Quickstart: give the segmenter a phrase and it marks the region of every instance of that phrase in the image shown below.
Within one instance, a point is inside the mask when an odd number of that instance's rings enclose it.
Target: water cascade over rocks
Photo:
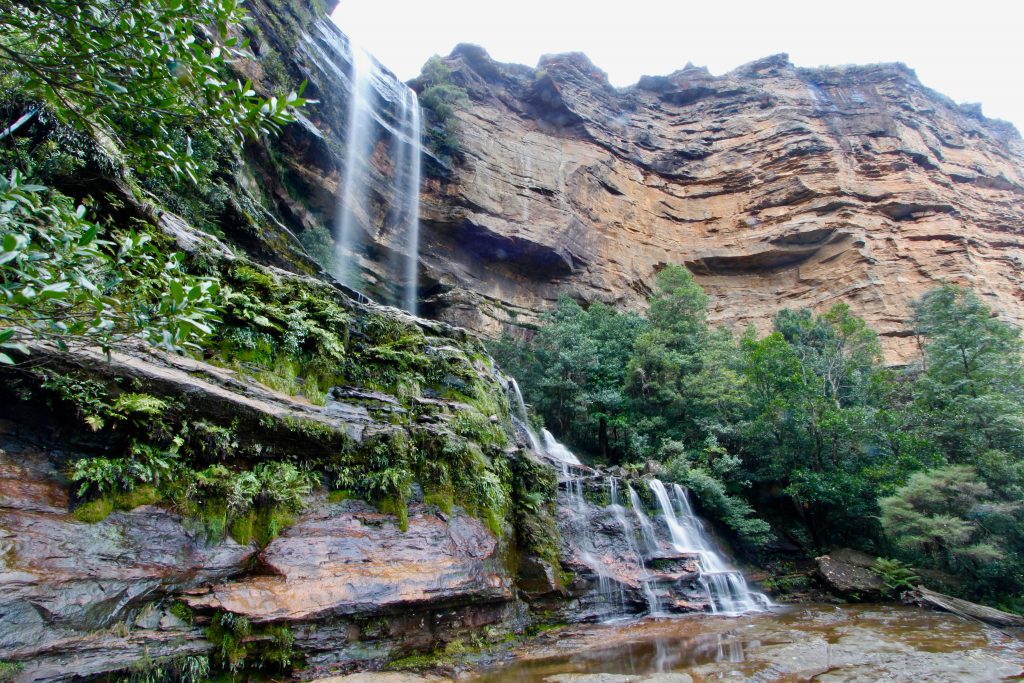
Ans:
[[[411,313],[417,313],[419,242],[419,211],[421,176],[421,111],[417,95],[377,62],[370,54],[349,42],[348,59],[351,65],[351,91],[348,108],[342,185],[339,191],[331,272],[340,281],[355,291],[361,291],[364,284],[360,259],[365,257],[365,250],[378,239],[367,231],[391,232],[393,249],[389,264],[392,277],[401,285],[396,302]],[[373,187],[378,193],[381,172],[372,165],[376,146],[383,140],[390,146],[394,167],[389,180],[391,196],[385,201],[374,195]],[[381,203],[390,204],[379,226],[375,215]],[[394,109],[392,117],[385,109]]]
[[[700,558],[700,579],[707,590],[712,613],[734,615],[762,609],[771,604],[764,594],[751,592],[741,572],[729,565],[715,547],[702,522],[693,512],[686,490],[677,484],[673,484],[674,502],[670,497],[663,482],[657,479],[651,479],[650,486],[656,497],[669,530],[673,547],[680,552],[698,554]]]
[[[539,439],[529,423],[526,405],[517,382],[510,378],[508,384],[513,419],[523,440],[537,456],[559,470],[559,525],[562,541],[563,565],[577,575],[580,611],[585,619],[606,620],[642,614],[657,616],[704,610],[723,615],[736,615],[764,609],[771,604],[765,596],[750,591],[741,572],[729,565],[690,505],[686,490],[673,484],[671,493],[660,479],[648,479],[649,499],[661,513],[652,518],[650,506],[628,480],[606,475],[581,463],[577,456],[545,429]]]

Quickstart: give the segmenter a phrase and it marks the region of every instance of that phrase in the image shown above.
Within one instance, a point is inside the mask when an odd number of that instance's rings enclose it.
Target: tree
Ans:
[[[708,297],[684,266],[670,264],[657,274],[655,291],[651,299],[647,317],[650,324],[649,329],[637,338],[633,355],[627,369],[627,391],[636,404],[634,410],[640,419],[638,429],[645,434],[653,449],[664,440],[675,439],[688,443],[703,437],[696,423],[698,412],[694,404],[698,397],[691,380],[703,368],[703,352],[708,338],[707,315]]]
[[[84,206],[75,207],[71,200],[42,186],[25,184],[16,170],[9,179],[0,179],[0,349],[0,363],[13,364],[12,351],[28,353],[27,341],[34,338],[52,341],[60,347],[79,341],[98,344],[105,349],[124,336],[140,335],[150,342],[174,351],[192,348],[209,333],[216,318],[219,285],[214,279],[191,276],[183,270],[183,254],[165,253],[147,233],[128,232],[103,240],[101,226],[86,219]]]
[[[524,392],[550,427],[572,446],[609,460],[618,461],[625,455],[630,430],[626,399],[623,392],[625,369],[637,338],[646,327],[646,322],[636,314],[622,314],[601,303],[595,303],[586,309],[564,296],[539,330],[529,350],[509,339],[491,347],[500,364],[521,379]]]
[[[949,465],[924,472],[917,472],[894,495],[880,500],[883,527],[898,548],[915,551],[934,565],[952,571],[972,569],[1004,558],[1004,540],[986,531],[991,518],[1013,512],[1015,506],[997,505],[992,490],[979,478],[975,469],[965,465]]]
[[[247,56],[247,42],[237,34],[247,15],[238,0],[0,0],[0,23],[5,27],[0,42],[0,70],[15,80],[28,99],[20,116],[4,126],[0,139],[14,134],[46,108],[90,135],[113,157],[124,151],[137,169],[163,168],[194,179],[198,170],[188,131],[223,129],[239,137],[259,137],[294,119],[294,110],[305,102],[296,93],[265,99],[259,97],[249,84],[231,76],[229,65]]]
[[[914,305],[916,331],[921,337],[924,354],[924,371],[917,384],[918,405],[927,418],[928,428],[940,442],[952,462],[969,463],[986,449],[998,448],[1024,456],[1024,374],[1020,330],[994,317],[991,311],[972,291],[950,285],[945,285],[930,292]]]

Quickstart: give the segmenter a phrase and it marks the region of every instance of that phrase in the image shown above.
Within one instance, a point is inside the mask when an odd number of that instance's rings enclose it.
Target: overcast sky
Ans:
[[[1024,131],[1024,2],[1020,0],[932,0],[751,1],[723,0],[631,0],[609,3],[596,0],[341,0],[333,18],[344,31],[405,81],[415,76],[426,59],[434,54],[447,55],[459,41],[480,44],[498,61],[535,65],[543,53],[584,51],[617,87],[635,83],[641,75],[665,75],[691,62],[719,75],[753,59],[787,51],[793,64],[804,66],[901,61],[914,68],[923,83],[961,102],[981,102],[986,116],[1009,120]]]

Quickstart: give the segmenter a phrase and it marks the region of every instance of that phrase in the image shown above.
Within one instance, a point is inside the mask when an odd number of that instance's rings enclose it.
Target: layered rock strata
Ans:
[[[443,286],[435,298],[438,315],[491,336],[533,322],[562,295],[634,309],[643,307],[656,270],[669,263],[685,263],[712,297],[712,321],[764,329],[779,308],[805,306],[820,310],[843,300],[881,333],[889,361],[905,361],[916,351],[907,326],[910,301],[942,281],[973,286],[995,310],[1016,322],[1024,321],[1021,267],[1024,262],[1024,144],[1012,125],[984,118],[977,106],[959,105],[922,85],[910,69],[898,64],[812,69],[796,68],[782,54],[754,62],[719,77],[694,66],[619,90],[582,54],[546,56],[535,69],[496,63],[480,48],[462,45],[447,58],[453,81],[467,89],[471,102],[460,112],[462,156],[446,176],[435,178],[425,192],[423,266]]]

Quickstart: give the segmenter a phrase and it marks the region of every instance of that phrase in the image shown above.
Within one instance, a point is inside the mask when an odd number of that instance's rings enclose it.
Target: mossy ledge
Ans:
[[[66,502],[51,512],[55,535],[93,527],[87,534],[137,533],[156,516],[199,552],[232,558],[213,575],[173,566],[150,590],[119,604],[104,604],[82,616],[91,629],[117,627],[104,636],[121,654],[91,665],[90,675],[142,671],[185,677],[207,665],[211,672],[274,669],[280,673],[333,670],[346,662],[379,665],[404,653],[434,651],[460,630],[449,624],[427,633],[408,632],[379,641],[374,652],[354,647],[321,653],[323,632],[351,628],[352,619],[375,614],[394,621],[398,612],[461,616],[468,623],[508,629],[513,622],[516,576],[527,556],[558,567],[558,539],[553,509],[557,483],[550,469],[518,446],[508,410],[506,382],[476,339],[456,328],[415,318],[395,309],[354,301],[332,283],[270,267],[216,249],[199,247],[190,256],[228,285],[219,327],[195,356],[174,355],[128,340],[106,354],[86,347],[60,350],[39,342],[32,347],[33,368],[4,371],[2,421],[9,426],[1,468],[12,475],[27,439],[32,440],[31,477]],[[430,576],[412,571],[395,595],[369,599],[306,570],[302,560],[288,559],[294,548],[312,548],[336,558],[359,538],[370,538],[370,551],[388,571],[422,562]],[[27,667],[45,671],[62,651],[54,643],[83,633],[70,615],[39,626],[37,644],[21,643],[17,651]],[[275,611],[274,604],[293,604],[290,593],[277,594],[281,585],[308,595],[321,590],[335,600],[327,610],[294,608]],[[256,613],[246,614],[234,603],[239,592],[262,595]],[[376,594],[377,565],[362,559],[367,594]],[[31,553],[35,539],[27,535],[11,554],[12,566]],[[253,627],[244,637],[224,627],[225,613]],[[210,245],[214,239],[193,230],[194,244]],[[167,633],[175,633],[182,646],[170,645]],[[147,539],[133,538],[143,556]],[[165,634],[152,625],[173,623]]]

